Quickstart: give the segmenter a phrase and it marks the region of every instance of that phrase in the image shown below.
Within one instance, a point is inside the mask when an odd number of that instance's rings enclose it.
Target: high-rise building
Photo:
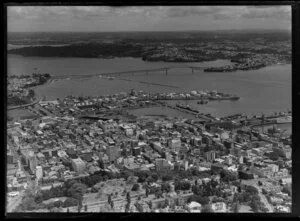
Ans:
[[[37,163],[36,157],[33,151],[30,151],[28,155],[29,155],[29,167],[32,174],[35,174]]]
[[[99,121],[99,125],[103,130],[105,132],[113,132],[117,131],[119,127],[118,126],[118,125],[115,121],[111,120],[105,121],[99,120],[98,123]]]
[[[43,176],[43,171],[42,166],[38,165],[40,166],[36,166],[36,176],[39,181]]]
[[[188,166],[189,166],[188,160],[184,160],[184,169],[187,170],[188,170]]]
[[[139,147],[133,147],[132,150],[132,154],[133,156],[137,156],[140,155],[141,151],[141,148]]]
[[[8,153],[7,156],[7,163],[10,164],[14,164],[14,156],[13,155]]]
[[[205,153],[207,161],[210,161],[211,162],[215,160],[215,155],[216,155],[215,151],[209,151]]]
[[[202,142],[202,137],[200,136],[196,137],[194,137],[192,141],[192,144],[195,146],[200,146]]]
[[[159,171],[167,170],[171,168],[171,166],[166,159],[161,158],[157,158],[155,161],[156,170]]]
[[[212,140],[207,136],[203,136],[202,138],[202,142],[205,144],[210,145],[212,144]]]
[[[116,161],[119,156],[120,152],[118,151],[120,150],[119,146],[110,146],[108,147],[107,148],[107,153],[110,163],[112,163]]]
[[[86,166],[84,161],[80,158],[75,158],[77,159],[71,159],[72,166],[74,171],[78,173],[78,174],[82,174],[84,172],[85,168],[85,166]]]
[[[10,147],[7,145],[7,163],[10,164],[14,164],[18,161],[17,160],[14,155]]]
[[[168,146],[174,151],[178,151],[181,146],[181,140],[178,138],[174,139],[168,141]]]
[[[162,152],[164,148],[160,142],[153,142],[152,145],[154,150],[155,150],[160,153]]]

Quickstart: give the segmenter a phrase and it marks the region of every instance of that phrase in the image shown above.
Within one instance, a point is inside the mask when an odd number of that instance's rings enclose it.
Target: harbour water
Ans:
[[[215,101],[200,106],[196,101],[181,101],[181,103],[196,107],[201,113],[209,113],[215,116],[219,117],[232,114],[240,113],[259,114],[263,113],[267,114],[282,111],[286,111],[291,109],[291,65],[275,65],[257,70],[245,71],[239,71],[228,73],[207,73],[200,71],[194,71],[193,75],[191,69],[187,68],[182,68],[170,69],[167,76],[164,72],[151,72],[147,75],[143,73],[131,75],[132,74],[123,75],[112,80],[96,77],[91,77],[76,79],[72,79],[56,80],[51,83],[36,89],[36,93],[41,97],[46,96],[47,99],[51,99],[62,98],[68,95],[87,96],[94,96],[129,91],[132,89],[153,92],[188,92],[192,90],[211,90],[238,95],[241,99],[237,101]],[[215,66],[222,66],[231,63],[227,60],[219,60],[210,62],[194,63],[176,63],[154,62],[146,62],[137,58],[122,58],[108,59],[86,58],[53,58],[25,57],[14,55],[8,55],[8,74],[30,74],[34,72],[39,73],[48,73],[54,76],[73,74],[72,75],[98,74],[112,72],[149,69],[154,69],[164,67],[173,67],[196,66],[202,67]],[[133,111],[139,115],[147,114],[151,114],[151,109],[142,109]],[[154,114],[160,114],[157,109]],[[160,113],[164,114],[163,109]],[[170,87],[162,85],[169,85]]]

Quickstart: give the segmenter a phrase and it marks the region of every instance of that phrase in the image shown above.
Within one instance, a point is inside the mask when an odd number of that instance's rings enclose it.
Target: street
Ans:
[[[259,185],[258,187],[258,181],[263,181],[261,182],[268,180],[265,178],[261,178],[257,179],[247,180],[242,180],[242,184],[246,185],[250,185],[256,188],[257,188],[258,192],[259,197],[260,195],[261,200],[268,209],[270,213],[273,213],[274,211],[273,207],[270,204],[264,195],[263,193],[262,195],[262,191],[260,187]]]

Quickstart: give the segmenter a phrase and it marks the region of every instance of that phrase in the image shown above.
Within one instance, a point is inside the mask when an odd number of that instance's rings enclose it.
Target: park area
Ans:
[[[87,193],[84,195],[83,204],[88,203],[99,201],[105,201],[108,199],[108,195],[111,195],[113,200],[115,198],[126,197],[126,193],[132,191],[133,196],[134,195],[138,195],[144,193],[140,184],[137,184],[138,177],[132,176],[127,179],[128,180],[120,179],[115,179],[104,181],[102,181],[98,183],[91,188],[91,193]],[[132,187],[135,186],[135,188]],[[138,185],[139,187],[136,186]]]

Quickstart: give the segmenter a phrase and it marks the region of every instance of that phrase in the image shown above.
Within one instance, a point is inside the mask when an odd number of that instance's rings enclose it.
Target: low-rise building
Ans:
[[[226,213],[227,211],[227,207],[225,203],[223,202],[219,202],[215,203],[212,203],[211,206],[213,212],[220,213]]]

